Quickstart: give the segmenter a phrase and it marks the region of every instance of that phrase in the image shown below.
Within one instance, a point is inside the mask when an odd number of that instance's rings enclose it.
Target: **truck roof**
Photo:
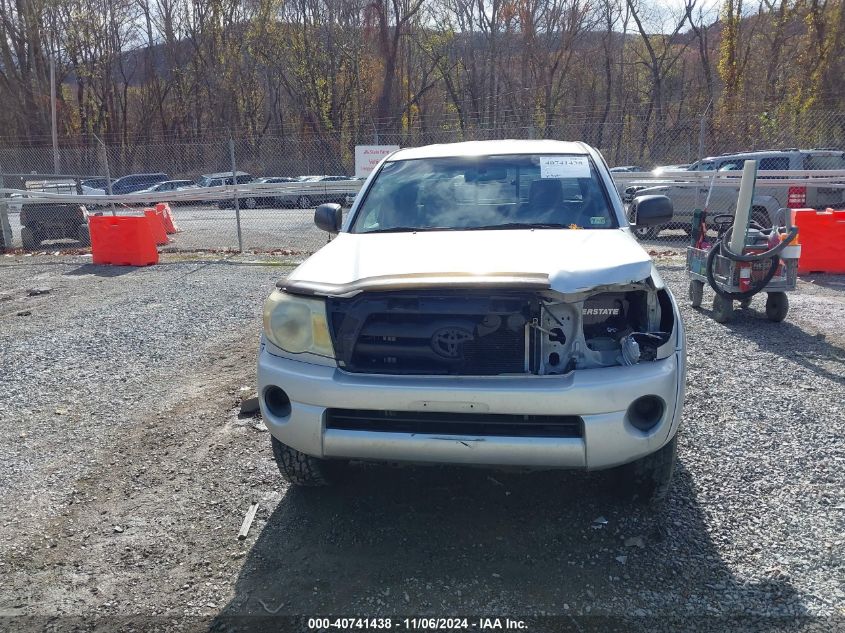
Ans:
[[[720,155],[707,157],[701,160],[706,161],[722,160],[733,157],[762,157],[782,155],[794,153],[803,154],[808,154],[834,156],[843,154],[843,150],[837,150],[829,148],[819,149],[805,149],[790,148],[786,149],[759,150],[744,152],[733,152]]]

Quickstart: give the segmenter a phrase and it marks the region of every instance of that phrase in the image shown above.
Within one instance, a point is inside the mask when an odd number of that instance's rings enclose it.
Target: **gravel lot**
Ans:
[[[0,256],[0,420],[0,629],[224,630],[262,627],[266,615],[416,615],[564,616],[556,621],[536,619],[529,630],[723,630],[843,630],[845,618],[845,278],[824,276],[802,281],[786,322],[772,325],[758,311],[762,297],[726,327],[687,307],[684,265],[678,257],[660,260],[661,273],[681,300],[689,346],[688,392],[680,441],[680,462],[671,498],[655,511],[620,502],[601,473],[517,473],[477,469],[359,466],[344,485],[330,490],[288,490],[271,459],[268,433],[258,419],[237,417],[238,402],[253,383],[261,301],[290,263],[237,257],[207,260],[182,255],[145,269],[94,267],[82,256]],[[246,541],[235,537],[252,500],[259,501],[258,513]],[[35,287],[51,287],[48,294],[28,296]]]

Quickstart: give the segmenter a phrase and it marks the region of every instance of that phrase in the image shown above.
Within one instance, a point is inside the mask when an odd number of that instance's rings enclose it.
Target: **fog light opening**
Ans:
[[[285,391],[278,387],[274,386],[270,386],[264,390],[264,399],[267,410],[274,416],[282,418],[289,416],[291,412],[291,402]]]
[[[642,431],[648,431],[657,425],[663,416],[665,408],[665,403],[660,397],[653,395],[647,395],[637,399],[628,407],[628,420],[634,427]]]

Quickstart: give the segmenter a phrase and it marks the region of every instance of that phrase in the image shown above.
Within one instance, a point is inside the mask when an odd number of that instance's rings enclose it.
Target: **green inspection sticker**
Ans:
[[[602,216],[594,216],[590,218],[590,224],[593,225],[602,225],[606,223],[607,220],[608,219]]]

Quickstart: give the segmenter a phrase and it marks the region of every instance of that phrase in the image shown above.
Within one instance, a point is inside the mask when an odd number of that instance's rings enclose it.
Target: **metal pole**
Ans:
[[[13,245],[13,237],[8,217],[8,206],[6,194],[2,193],[0,196],[0,252],[4,252],[11,249]],[[5,188],[2,166],[0,166],[0,189]]]
[[[698,159],[699,163],[704,157],[706,125],[706,116],[712,104],[712,100],[711,100],[700,117],[699,141],[698,144]],[[696,184],[696,208],[699,208],[701,189],[700,185]],[[709,192],[707,198],[709,201],[710,194]],[[706,201],[704,206],[707,206]]]
[[[101,147],[106,179],[106,190],[110,198],[113,196],[112,183],[111,179],[106,145],[97,135],[92,133],[95,139]],[[111,200],[111,207],[112,215],[116,215],[115,203]]]
[[[706,115],[712,105],[712,100],[711,99],[701,116],[700,121],[698,152],[698,160],[700,161],[704,158],[706,125]]]
[[[233,197],[235,212],[237,232],[239,252],[243,253],[243,246],[241,224],[239,204],[237,189],[237,175],[235,155],[234,142],[230,136],[229,143],[230,155],[233,179]]]
[[[50,60],[50,85],[51,107],[51,129],[53,153],[54,172],[57,176],[61,171],[60,157],[58,147],[57,126],[56,95],[55,70],[55,55],[51,45]]]

